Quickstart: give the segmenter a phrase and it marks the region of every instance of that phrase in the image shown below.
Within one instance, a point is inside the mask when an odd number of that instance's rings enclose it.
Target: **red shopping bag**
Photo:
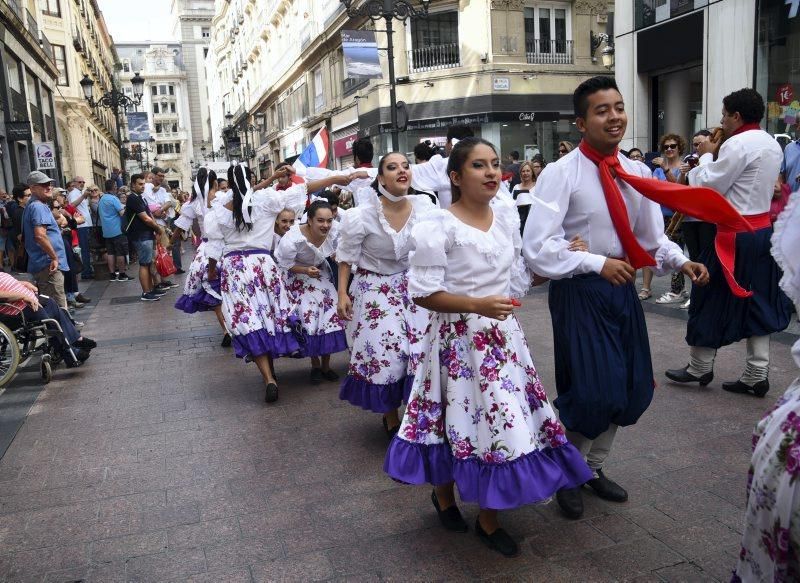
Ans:
[[[157,270],[160,276],[165,277],[176,273],[177,271],[172,258],[165,247],[159,243],[157,245],[156,257],[155,261]]]

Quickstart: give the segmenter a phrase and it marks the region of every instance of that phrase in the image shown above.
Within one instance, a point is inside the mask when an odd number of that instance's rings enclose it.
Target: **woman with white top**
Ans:
[[[363,189],[357,194],[358,205],[343,215],[337,253],[339,265],[338,315],[348,321],[347,334],[352,353],[348,373],[341,386],[340,398],[364,409],[383,414],[384,428],[390,436],[397,432],[400,424],[398,409],[413,380],[413,371],[420,357],[418,347],[427,324],[428,314],[412,302],[408,294],[407,270],[411,228],[426,214],[435,208],[429,197],[422,195],[407,196],[411,183],[411,168],[405,155],[395,152],[383,157],[379,163],[378,176],[372,187]],[[352,271],[354,278],[348,296],[348,283]]]
[[[299,312],[305,336],[302,353],[311,358],[312,364],[310,379],[312,384],[320,384],[323,379],[331,382],[339,380],[339,375],[329,367],[331,354],[348,350],[343,320],[337,314],[337,294],[327,259],[335,254],[340,227],[334,220],[331,207],[326,201],[316,200],[308,207],[306,223],[294,225],[280,241],[275,251],[275,260],[281,268],[287,271],[286,281],[289,292],[299,306]]]
[[[173,241],[180,237],[182,232],[191,233],[194,221],[198,219],[201,235],[201,242],[196,251],[195,256],[189,268],[184,284],[183,294],[176,300],[175,307],[188,314],[213,310],[225,334],[221,345],[226,347],[231,345],[231,338],[226,329],[221,306],[222,302],[219,286],[219,280],[209,281],[208,273],[207,239],[204,233],[204,218],[216,195],[217,189],[217,177],[215,171],[200,167],[196,176],[190,201],[182,206],[180,215],[174,223]]]
[[[582,485],[592,476],[580,453],[567,440],[540,381],[521,328],[512,311],[521,304],[514,297],[525,295],[531,280],[522,260],[518,215],[510,205],[490,204],[499,188],[501,174],[498,156],[492,144],[479,138],[465,138],[453,148],[448,163],[454,203],[448,209],[431,212],[413,229],[408,288],[416,303],[430,311],[431,321],[422,344],[424,357],[417,370],[401,428],[390,444],[384,467],[389,476],[404,483],[433,485],[432,501],[442,523],[449,531],[466,532],[468,528],[455,503],[454,484],[458,485],[461,501],[478,503],[481,509],[474,527],[481,541],[507,557],[518,554],[518,545],[498,524],[497,511],[546,500],[562,488]]]
[[[533,164],[531,161],[527,160],[520,164],[519,174],[521,182],[513,187],[512,196],[515,200],[519,215],[521,224],[520,228],[521,232],[524,230],[531,204],[533,201],[533,196],[535,185],[536,177],[534,173]]]
[[[205,218],[205,225],[209,240],[209,280],[217,279],[217,263],[221,260],[219,277],[225,323],[232,336],[236,357],[254,360],[266,384],[266,402],[275,402],[278,397],[278,389],[272,367],[272,358],[300,354],[300,345],[294,329],[296,306],[289,296],[280,271],[265,247],[272,241],[276,217],[285,208],[301,209],[305,204],[307,188],[319,189],[329,185],[331,181],[327,180],[296,184],[283,191],[268,188],[260,189],[282,176],[293,173],[290,166],[283,167],[269,178],[253,188],[248,179],[249,169],[236,164],[228,170],[229,193],[219,196]]]

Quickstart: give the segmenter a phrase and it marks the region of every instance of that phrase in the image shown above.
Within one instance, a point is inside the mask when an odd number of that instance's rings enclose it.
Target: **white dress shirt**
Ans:
[[[84,218],[85,222],[79,225],[78,228],[87,228],[93,226],[89,203],[89,196],[87,195],[80,204],[76,206],[76,208]],[[82,195],[80,189],[74,188],[68,193],[67,197],[68,201],[75,206],[73,202]]]
[[[406,223],[400,231],[395,231],[390,225],[383,212],[383,206],[375,191],[370,188],[358,192],[359,205],[345,213],[342,219],[337,251],[337,260],[378,274],[389,275],[405,271],[408,267],[408,255],[410,248],[410,234],[413,227],[425,214],[436,208],[426,195],[412,195],[408,197],[412,205],[411,213]]]
[[[174,201],[163,186],[160,186],[156,189],[152,183],[146,183],[144,191],[142,196],[145,202],[148,206],[153,205],[157,205],[161,207],[169,201]],[[162,226],[166,226],[166,218],[173,217],[175,213],[174,208],[169,208],[164,218],[160,218],[154,217],[155,221]]]
[[[180,215],[174,222],[175,226],[186,232],[191,232],[194,220],[197,219],[200,227],[201,238],[205,238],[205,234],[204,217],[208,209],[206,203],[199,197],[182,205]]]
[[[769,211],[775,183],[778,178],[783,159],[783,151],[775,139],[763,130],[749,130],[733,136],[724,141],[719,150],[717,160],[713,161],[713,155],[709,153],[702,155],[698,165],[688,173],[689,184],[710,187],[719,192],[743,215],[752,215],[765,213]]]
[[[232,211],[226,208],[225,204],[231,200],[231,194],[216,198],[205,218],[205,231],[208,238],[207,251],[209,257],[218,259],[225,253],[236,251],[264,249],[269,251],[274,237],[274,227],[275,221],[280,212],[287,208],[299,211],[304,207],[306,199],[306,184],[295,184],[285,191],[277,191],[272,188],[255,191],[252,196],[251,217],[252,229],[237,229]]]
[[[524,232],[523,255],[533,273],[553,279],[567,278],[577,274],[600,273],[607,257],[620,258],[625,254],[612,222],[603,191],[597,166],[577,149],[545,167],[537,180],[535,192]],[[639,243],[657,261],[654,269],[659,275],[678,270],[687,260],[680,248],[666,237],[660,206],[642,195],[624,182],[616,180],[626,205],[632,230]],[[631,160],[618,153],[620,164],[628,173],[651,178],[651,172],[643,163]],[[569,251],[569,241],[577,234],[588,244],[589,251]]]

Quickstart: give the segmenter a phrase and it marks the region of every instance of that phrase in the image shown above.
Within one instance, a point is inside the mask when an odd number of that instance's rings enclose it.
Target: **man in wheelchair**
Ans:
[[[54,300],[46,296],[38,295],[38,290],[32,283],[18,280],[9,274],[0,271],[0,321],[13,331],[43,322],[47,325],[47,341],[54,355],[60,355],[68,368],[78,367],[89,358],[91,349],[97,346],[95,341],[80,335],[66,311],[60,308]],[[57,326],[48,320],[58,322]]]

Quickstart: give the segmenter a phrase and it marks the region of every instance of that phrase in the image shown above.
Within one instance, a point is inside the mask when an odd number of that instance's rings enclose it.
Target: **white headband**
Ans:
[[[243,170],[244,183],[246,188],[246,191],[242,199],[242,213],[245,223],[251,224],[252,222],[250,213],[251,209],[253,192],[252,187],[246,176],[246,171]]]

